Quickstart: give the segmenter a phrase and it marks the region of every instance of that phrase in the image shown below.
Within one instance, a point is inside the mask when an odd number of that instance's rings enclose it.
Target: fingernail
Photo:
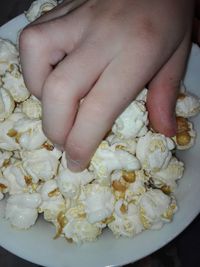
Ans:
[[[82,170],[82,166],[80,160],[73,160],[73,159],[69,157],[70,156],[66,154],[67,166],[72,172],[81,172]]]
[[[58,144],[54,144],[54,147],[59,150],[62,151],[64,151],[64,147],[63,146]]]

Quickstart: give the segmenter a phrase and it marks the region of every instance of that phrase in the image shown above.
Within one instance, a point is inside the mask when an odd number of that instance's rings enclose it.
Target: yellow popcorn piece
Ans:
[[[182,117],[178,117],[176,118],[177,124],[177,132],[176,136],[173,137],[174,142],[175,141],[177,149],[181,150],[185,150],[188,149],[194,145],[196,137],[196,133],[193,127],[193,124],[186,118]]]

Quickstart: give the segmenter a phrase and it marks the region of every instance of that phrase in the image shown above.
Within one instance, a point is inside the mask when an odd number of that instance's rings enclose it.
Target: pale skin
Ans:
[[[66,151],[68,166],[72,171],[80,171],[86,168],[92,156],[103,138],[111,128],[114,121],[119,115],[144,87],[148,84],[147,106],[152,127],[156,130],[168,136],[173,136],[176,131],[174,108],[190,49],[194,5],[194,1],[184,0],[102,0],[74,1],[83,3],[77,8],[67,15],[69,0],[68,0],[33,23],[23,31],[20,37],[20,55],[25,82],[29,90],[42,101],[43,111],[43,128],[45,133],[50,140]]]

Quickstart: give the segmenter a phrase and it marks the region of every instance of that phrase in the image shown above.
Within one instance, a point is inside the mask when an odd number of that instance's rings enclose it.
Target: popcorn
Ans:
[[[24,149],[28,150],[32,150],[40,148],[47,140],[47,138],[44,134],[42,128],[42,124],[41,120],[35,119],[30,119],[24,115],[24,117],[16,121],[13,126],[13,130],[16,132],[17,138],[17,143]]]
[[[56,5],[57,7],[57,1],[55,0],[38,0],[33,2],[28,10],[28,11],[25,12],[25,15],[29,22],[31,22],[35,20],[43,14],[49,11],[55,7]]]
[[[147,185],[149,181],[149,177],[145,175],[144,171],[142,170],[137,170],[139,171],[135,171],[135,181],[129,185],[125,194],[125,198],[128,202],[133,201],[138,201],[138,197],[139,197],[144,193],[145,193],[147,189]]]
[[[112,187],[116,200],[123,199],[129,202],[137,202],[139,196],[146,191],[146,185],[149,179],[146,175],[145,175],[143,170],[133,171],[126,171],[123,170],[119,171],[114,171],[111,175]]]
[[[11,225],[12,225],[20,229],[27,229],[34,225],[36,220],[38,216],[37,208],[38,208],[41,202],[41,199],[40,194],[36,193],[31,194],[27,193],[22,193],[24,194],[20,194],[14,195],[9,197],[7,201],[6,212],[6,218],[10,221]]]
[[[135,156],[124,150],[119,148],[115,145],[109,146],[108,142],[107,141],[103,141],[98,148],[96,152],[91,161],[90,170],[94,171],[94,173],[98,178],[99,183],[105,184],[105,185],[109,183],[109,177],[112,172],[112,171],[117,170],[124,169],[129,171],[134,170],[136,170],[140,168],[140,164],[138,160]]]
[[[111,216],[112,213],[114,209],[114,197],[112,193],[110,188],[106,186],[102,186],[97,184],[89,184],[84,187],[82,187],[82,191],[79,199],[83,204],[85,208],[86,216],[88,220],[88,222],[94,224],[92,223],[100,222]]]
[[[86,218],[86,214],[82,205],[77,206],[69,209],[66,213],[66,224],[64,228],[63,227],[63,232],[66,238],[70,241],[70,240],[76,243],[79,243],[91,241],[95,241],[97,237],[101,234],[101,226],[100,228],[98,224],[93,223],[89,223]]]
[[[5,72],[4,76],[2,78],[3,83],[3,87],[9,91],[13,98],[16,102],[21,102],[27,99],[30,95],[30,94],[26,87],[24,83],[23,77],[20,70],[18,65],[17,64],[13,64],[10,66],[10,70]]]
[[[41,104],[38,99],[32,96],[31,97],[22,103],[21,106],[22,112],[26,114],[30,119],[41,119],[42,113],[42,109]]]
[[[43,211],[45,220],[55,222],[59,213],[66,210],[66,209],[69,205],[69,202],[65,201],[58,188],[58,186],[55,180],[48,180],[50,181],[46,181],[40,189],[39,193],[40,192],[42,200],[41,204],[39,208],[39,212],[42,213]]]
[[[135,235],[140,233],[144,228],[140,219],[140,214],[137,206],[133,204],[132,203],[128,204],[121,199],[116,202],[115,206],[115,210],[113,214],[113,218],[111,222],[107,224],[109,225],[108,226],[116,237],[121,237],[119,236],[128,237],[134,237]]]
[[[21,154],[23,168],[26,170],[27,174],[31,176],[33,181],[36,183],[40,180],[45,181],[47,181],[51,179],[56,176],[59,163],[59,159],[61,156],[61,152],[55,149],[52,151],[50,151],[44,148],[40,149],[31,151],[22,151]]]
[[[176,189],[177,185],[176,181],[182,177],[183,175],[184,170],[184,166],[183,162],[179,161],[176,157],[172,157],[167,167],[166,168],[156,172],[151,172],[151,176],[154,183],[157,187],[161,188],[161,190],[165,193],[170,193],[174,191]]]
[[[14,101],[8,90],[4,89],[5,88],[0,88],[0,121],[2,121],[9,117],[13,111],[15,106]]]
[[[142,167],[145,169],[155,171],[166,168],[172,156],[171,150],[174,149],[175,146],[173,142],[170,138],[164,136],[164,135],[156,133],[152,133],[150,130],[144,137],[140,137],[137,144],[136,152],[136,156],[140,161],[142,163]]]
[[[187,118],[182,117],[178,117],[176,118],[177,124],[177,132],[176,136],[173,137],[174,142],[175,141],[177,149],[183,150],[188,149],[194,145],[196,137],[196,133],[194,129],[193,128],[193,124],[187,120]]]
[[[0,38],[0,75],[4,75],[5,71],[10,69],[12,64],[19,64],[19,54],[14,44],[7,40]]]
[[[6,151],[0,151],[0,168],[4,167],[8,165],[11,157],[12,156],[12,152]]]
[[[197,96],[184,92],[185,93],[180,93],[177,100],[176,105],[176,115],[182,117],[188,118],[197,115],[200,111],[200,100]]]
[[[56,178],[58,185],[60,191],[65,198],[76,199],[77,199],[80,193],[81,185],[85,185],[91,182],[94,178],[92,174],[87,169],[81,172],[77,173],[71,172],[68,168],[61,170]]]
[[[165,221],[169,221],[172,219],[172,215],[174,214],[177,209],[176,203],[168,196],[158,189],[150,189],[142,195],[140,201],[139,206],[140,212],[140,216],[142,223],[146,230],[147,229],[160,229]]]
[[[4,194],[8,192],[8,183],[6,179],[1,175],[0,176],[0,199],[1,201],[4,197]]]
[[[3,169],[3,174],[6,179],[8,183],[9,193],[11,195],[19,194],[24,192],[29,191],[28,186],[33,184],[32,178],[28,176],[24,169],[23,169],[21,161],[17,160],[14,164],[9,165]],[[32,191],[32,188],[31,189]]]
[[[112,128],[112,132],[117,136],[120,138],[133,138],[145,135],[147,131],[148,119],[148,114],[145,106],[143,102],[135,100],[128,106],[125,110],[116,120]]]
[[[128,152],[134,155],[135,155],[136,151],[137,141],[134,139],[120,139],[116,136],[113,134],[109,136],[106,139],[111,146],[113,145],[117,148],[119,148]]]
[[[0,149],[4,149],[8,151],[12,151],[20,149],[20,146],[17,141],[17,133],[14,129],[13,131],[14,123],[22,118],[23,118],[24,115],[21,113],[16,112],[16,113],[11,114],[6,120],[0,123]]]
[[[137,95],[136,100],[138,101],[142,101],[146,103],[147,98],[148,90],[149,89],[145,88]]]

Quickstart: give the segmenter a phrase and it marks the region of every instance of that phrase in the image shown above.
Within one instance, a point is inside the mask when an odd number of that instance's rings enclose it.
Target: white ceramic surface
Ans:
[[[196,216],[200,210],[200,162],[199,158],[200,152],[200,116],[193,119],[198,135],[195,147],[185,152],[179,152],[178,155],[186,164],[186,170],[184,176],[181,181],[176,195],[179,205],[179,210],[175,216],[173,222],[164,226],[160,231],[147,231],[139,235],[133,239],[115,239],[109,231],[106,231],[97,242],[86,244],[79,246],[67,243],[64,239],[53,240],[54,232],[54,227],[40,219],[34,227],[27,231],[21,231],[14,229],[3,219],[0,220],[0,245],[15,254],[25,259],[44,266],[53,267],[91,267],[118,266],[135,261],[153,252],[166,244],[179,234]],[[200,49],[193,45],[185,80],[186,86],[193,92],[200,96]],[[25,17],[21,15],[0,28],[0,36],[15,41],[18,30],[27,23]]]

